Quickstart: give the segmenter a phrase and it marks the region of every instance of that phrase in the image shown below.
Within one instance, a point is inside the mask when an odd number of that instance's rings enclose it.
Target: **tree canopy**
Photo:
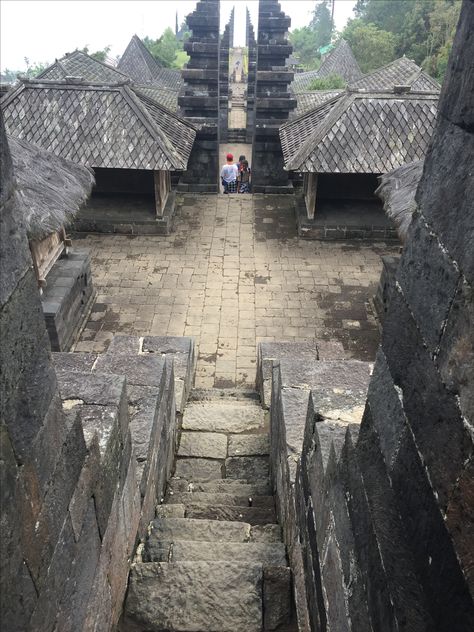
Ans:
[[[181,69],[189,58],[183,49],[183,42],[187,37],[187,32],[184,32],[184,26],[181,27],[180,33],[183,33],[183,37],[178,39],[172,29],[168,27],[163,33],[161,37],[154,40],[147,36],[142,41],[161,66],[171,68]]]
[[[340,75],[334,74],[330,74],[325,77],[317,78],[313,80],[310,84],[308,88],[311,91],[327,90],[340,89],[338,88],[344,89],[346,85],[346,81]]]
[[[350,43],[362,69],[367,72],[383,64],[377,58],[377,51],[382,48],[385,62],[404,55],[412,59],[435,77],[442,81],[444,75],[460,11],[461,0],[358,0],[354,10],[356,18],[349,21],[342,34]],[[386,59],[393,45],[393,58]],[[362,40],[365,40],[364,47],[356,50]],[[363,31],[362,26],[369,30]]]
[[[328,0],[319,0],[315,5],[309,25],[292,31],[289,38],[293,46],[295,53],[299,58],[301,64],[306,70],[310,70],[318,68],[320,64],[320,49],[330,44],[334,29],[333,28],[332,19]]]

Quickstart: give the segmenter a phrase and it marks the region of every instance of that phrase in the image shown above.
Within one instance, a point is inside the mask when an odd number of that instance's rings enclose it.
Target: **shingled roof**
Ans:
[[[415,62],[405,57],[402,57],[354,81],[350,85],[351,89],[372,91],[377,90],[389,90],[395,85],[411,86],[412,91],[425,92],[439,91],[441,88],[440,84],[419,67]]]
[[[297,101],[297,107],[294,111],[290,113],[290,119],[294,119],[311,110],[317,107],[323,103],[337,96],[344,91],[340,89],[335,90],[324,90],[304,92],[296,95]]]
[[[340,39],[332,50],[324,57],[320,67],[316,70],[296,74],[291,86],[292,91],[296,94],[306,92],[311,84],[315,79],[322,78],[332,75],[340,75],[348,84],[362,76],[362,72],[353,54],[349,44],[344,39]]]
[[[149,99],[141,99],[127,84],[95,84],[66,81],[60,82],[37,80],[23,82],[1,100],[7,132],[12,136],[29,141],[64,158],[92,167],[162,170],[186,170],[196,131],[195,127]]]
[[[173,90],[165,87],[147,84],[143,85],[141,84],[133,85],[133,90],[141,97],[145,97],[153,100],[173,112],[177,112],[178,108],[178,91]]]
[[[104,63],[99,61],[80,51],[75,51],[67,54],[39,74],[36,78],[47,80],[62,80],[68,77],[81,77],[85,80],[91,82],[96,82],[111,83],[125,81],[130,78],[126,74]]]
[[[129,76],[136,82],[140,84],[154,84],[169,88],[178,91],[182,83],[180,71],[161,67],[153,56],[137,35],[134,35],[127,47],[118,64],[118,68]]]
[[[286,169],[306,172],[329,173],[385,173],[405,163],[423,158],[433,131],[437,112],[438,93],[405,93],[383,92],[371,93],[347,91],[294,120],[287,123],[280,128],[280,135]]]

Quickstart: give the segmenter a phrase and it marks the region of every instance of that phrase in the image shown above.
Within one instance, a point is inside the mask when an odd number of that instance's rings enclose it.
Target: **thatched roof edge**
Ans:
[[[418,160],[401,166],[394,170],[378,177],[380,184],[375,192],[380,197],[384,204],[384,210],[394,223],[401,241],[405,242],[410,224],[416,207],[415,195],[422,175],[424,162],[423,160]]]
[[[7,136],[13,163],[17,193],[22,201],[21,207],[24,211],[24,219],[29,239],[41,239],[69,224],[77,213],[90,194],[94,181],[94,176],[92,170],[55,155],[23,140]]]

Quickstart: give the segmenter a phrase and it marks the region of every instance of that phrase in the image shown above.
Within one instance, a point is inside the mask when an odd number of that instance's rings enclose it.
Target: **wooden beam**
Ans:
[[[318,173],[306,173],[304,177],[305,184],[304,188],[305,192],[305,201],[308,219],[314,219],[315,213],[318,179]]]
[[[156,215],[159,217],[163,217],[164,210],[171,187],[170,171],[154,171],[154,183],[155,203]]]

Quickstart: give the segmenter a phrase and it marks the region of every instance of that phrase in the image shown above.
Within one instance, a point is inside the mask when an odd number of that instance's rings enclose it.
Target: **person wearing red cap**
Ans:
[[[223,166],[221,170],[221,181],[224,188],[224,194],[235,193],[237,192],[237,185],[238,169],[237,165],[233,161],[233,155],[229,152],[226,157],[226,162]]]

